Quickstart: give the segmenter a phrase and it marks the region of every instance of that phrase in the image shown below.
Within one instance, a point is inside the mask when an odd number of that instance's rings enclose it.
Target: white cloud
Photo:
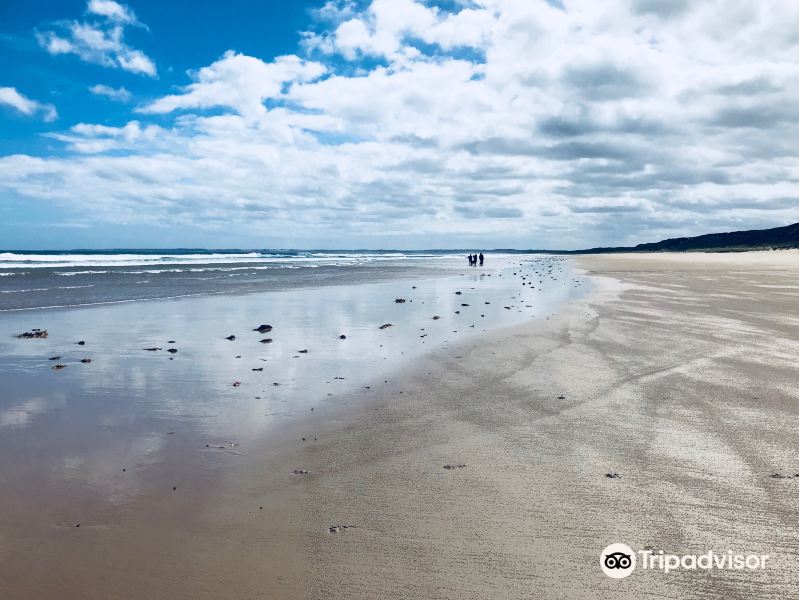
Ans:
[[[123,149],[128,151],[135,150],[147,152],[152,152],[164,131],[161,127],[154,125],[143,126],[137,121],[132,121],[121,127],[81,123],[74,126],[66,133],[47,133],[48,137],[67,143],[71,150],[83,154],[95,154],[113,150],[118,151]]]
[[[55,107],[51,104],[42,103],[28,98],[21,94],[14,87],[0,87],[0,105],[6,105],[27,116],[39,116],[45,121],[54,121],[58,116]]]
[[[86,22],[74,21],[56,24],[55,29],[37,32],[37,40],[46,51],[53,55],[66,54],[74,54],[85,61],[125,70],[134,73],[154,77],[158,74],[154,61],[141,51],[126,44],[124,40],[124,28],[129,25],[140,25],[131,10],[125,5],[109,0],[89,0],[86,13],[99,17],[98,21]]]
[[[360,54],[383,57],[393,60],[418,56],[418,50],[405,42],[410,38],[437,45],[444,50],[462,47],[481,48],[488,39],[495,24],[495,14],[488,8],[466,8],[456,13],[451,13],[427,6],[414,0],[373,0],[367,10],[360,14],[353,14],[351,10],[346,12],[347,18],[342,19],[331,39],[319,36],[309,36],[310,45],[328,53],[339,52],[349,60],[355,60]]]
[[[107,97],[113,100],[123,102],[128,102],[131,98],[131,94],[125,87],[115,88],[102,84],[97,84],[89,88],[89,89],[93,94]]]
[[[180,109],[226,107],[252,119],[260,118],[267,113],[263,103],[266,99],[282,97],[285,84],[310,81],[319,77],[326,71],[321,64],[302,60],[295,56],[282,56],[267,64],[259,59],[228,51],[222,58],[192,75],[195,82],[186,87],[183,93],[163,97],[141,109],[145,113],[169,113]]]
[[[89,0],[87,8],[87,12],[105,17],[111,20],[123,23],[133,23],[137,22],[135,15],[130,8],[113,0]]]
[[[634,242],[670,235],[799,221],[799,159],[794,143],[799,131],[799,38],[792,30],[799,8],[787,0],[765,0],[760,3],[563,0],[561,9],[542,0],[475,0],[448,10],[429,2],[376,0],[360,11],[350,2],[329,2],[319,10],[316,28],[303,36],[313,60],[292,56],[258,58],[232,52],[190,74],[186,87],[138,108],[138,120],[114,128],[84,123],[53,136],[67,145],[66,157],[11,156],[0,159],[0,184],[20,194],[74,205],[96,219],[122,223],[169,223],[259,237],[264,227],[290,240],[351,241],[353,245],[392,245],[391,240],[429,246],[478,239],[498,245],[565,246]],[[73,51],[65,44],[115,44],[111,24],[99,38],[88,31],[70,34],[51,51]]]

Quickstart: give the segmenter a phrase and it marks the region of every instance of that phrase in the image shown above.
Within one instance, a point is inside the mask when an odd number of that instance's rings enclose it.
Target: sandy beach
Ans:
[[[217,468],[202,477],[181,477],[181,464],[191,464],[192,446],[178,445],[168,460],[148,467],[156,481],[179,488],[168,493],[150,488],[133,503],[107,501],[70,486],[38,491],[45,497],[56,497],[62,520],[35,522],[36,507],[21,505],[22,491],[4,502],[0,555],[3,598],[731,598],[799,598],[799,579],[794,570],[799,544],[795,524],[799,462],[797,385],[799,252],[770,253],[588,256],[568,259],[591,279],[593,291],[546,316],[451,343],[406,364],[400,369],[272,429],[233,463],[216,455]],[[769,554],[768,568],[761,571],[638,571],[622,581],[608,578],[599,569],[599,552],[613,541],[678,554],[713,551]],[[85,514],[80,530],[70,519]]]

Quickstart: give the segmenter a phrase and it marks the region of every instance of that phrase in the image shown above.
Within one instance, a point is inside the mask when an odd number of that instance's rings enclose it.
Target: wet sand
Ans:
[[[792,252],[713,255],[584,256],[576,262],[600,282],[596,293],[556,319],[493,334],[446,354],[435,355],[381,393],[381,398],[325,432],[318,445],[298,447],[287,455],[314,473],[308,480],[291,482],[305,556],[295,580],[308,598],[799,598],[797,518],[799,479],[771,478],[772,473],[799,473],[799,318],[799,254]],[[732,551],[772,556],[765,571],[637,571],[625,580],[610,580],[598,568],[599,551],[611,542],[624,542],[636,549],[651,547],[675,554]],[[357,526],[331,535],[325,529],[334,523]],[[445,470],[444,464],[466,464],[464,468]]]
[[[592,295],[569,303],[555,316],[468,338],[406,364],[401,373],[386,376],[269,431],[229,468],[224,454],[207,477],[180,477],[180,456],[143,468],[160,483],[175,482],[175,491],[151,490],[135,502],[110,505],[104,497],[89,505],[79,488],[36,489],[43,496],[58,495],[61,517],[36,521],[34,507],[4,503],[0,553],[5,598],[799,598],[799,579],[795,569],[799,540],[794,522],[799,506],[799,478],[772,478],[799,472],[799,411],[796,358],[799,353],[799,256],[798,252],[719,255],[587,256],[573,260],[595,280]],[[625,580],[609,580],[598,568],[600,550],[613,541],[680,554],[730,550],[771,555],[766,571],[637,572]],[[75,528],[75,514],[91,515]]]
[[[450,268],[431,265],[422,279],[411,269],[390,282],[319,286],[261,293],[117,303],[82,308],[0,311],[0,598],[202,598],[275,596],[285,589],[288,597],[301,596],[309,563],[304,552],[306,538],[316,533],[296,508],[302,505],[301,485],[315,480],[296,452],[322,443],[321,429],[349,420],[348,412],[379,398],[386,383],[428,353],[486,331],[543,316],[583,290],[560,257],[493,256],[489,268],[464,270],[452,277]],[[523,286],[513,274],[521,261],[545,283]],[[18,338],[21,332],[47,328],[48,337]],[[274,328],[255,331],[262,322]]]

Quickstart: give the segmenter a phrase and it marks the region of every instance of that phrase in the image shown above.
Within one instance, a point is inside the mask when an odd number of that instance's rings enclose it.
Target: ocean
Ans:
[[[138,300],[160,299],[215,294],[233,294],[317,286],[385,281],[399,277],[440,275],[442,269],[456,269],[466,265],[466,252],[434,251],[405,252],[389,251],[340,251],[167,249],[163,250],[141,250],[0,252],[0,311],[42,308],[84,306]]]

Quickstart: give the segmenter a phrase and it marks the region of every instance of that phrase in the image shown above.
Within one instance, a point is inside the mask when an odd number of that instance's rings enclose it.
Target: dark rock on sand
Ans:
[[[253,371],[259,372],[264,370],[263,367],[259,367],[261,368],[252,368],[252,372]]]
[[[395,303],[404,303],[407,301],[403,298],[397,298],[396,300],[395,298]]]
[[[30,331],[22,333],[16,336],[19,338],[26,339],[41,339],[48,338],[48,334],[47,330],[37,329],[39,328],[35,328]]]
[[[241,381],[234,381],[232,385],[234,386],[232,387],[240,387],[241,385]]]
[[[81,346],[85,345],[85,341],[82,340],[77,342],[77,345],[81,345]]]
[[[309,475],[310,471],[306,469],[296,469],[292,471],[293,474],[298,475]]]
[[[341,340],[347,339],[347,336],[343,334],[342,333],[339,337],[340,341]]]
[[[393,324],[389,323],[387,323],[380,326],[379,329],[383,330],[393,326]]]
[[[309,352],[308,349],[305,349],[297,351],[302,354],[307,354]]]
[[[271,332],[273,328],[271,325],[265,324],[263,324],[253,330],[256,331],[260,333],[264,333]]]
[[[230,341],[234,341],[236,338],[236,336],[234,335],[230,335],[225,338],[225,339]]]
[[[48,360],[54,361],[56,360],[60,360],[61,358],[61,356],[52,356],[54,357],[50,357]]]
[[[266,344],[267,343],[272,343],[273,339],[271,338],[265,338],[261,340],[260,339],[260,343]]]
[[[333,525],[328,527],[328,531],[331,533],[338,533],[346,529],[353,528],[357,527],[353,525]]]
[[[464,464],[446,464],[442,467],[447,470],[461,469],[466,467],[466,465]]]
[[[152,352],[156,351],[159,351],[163,348],[157,347],[149,347],[151,348],[146,348],[143,350]]]
[[[432,318],[433,320],[437,320],[441,318],[440,316],[436,315],[435,314]]]
[[[88,364],[92,362],[92,359],[90,358],[85,358],[80,360],[80,362],[84,364]]]
[[[54,365],[52,368],[54,370],[61,370],[65,368],[66,368],[67,365],[59,363],[59,364]]]
[[[615,472],[611,472],[613,473],[607,473],[606,472],[605,477],[611,479],[621,478],[621,475]]]
[[[168,352],[172,354],[174,354],[178,352],[179,351],[175,348],[168,348],[167,351]]]

